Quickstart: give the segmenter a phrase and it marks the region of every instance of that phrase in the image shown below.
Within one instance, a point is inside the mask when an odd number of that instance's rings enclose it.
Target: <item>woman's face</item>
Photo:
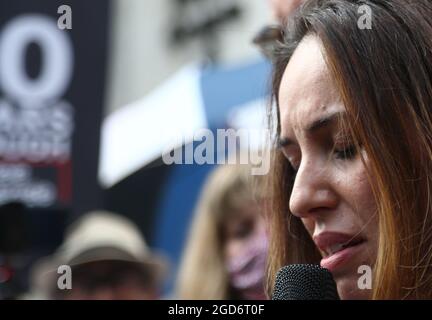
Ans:
[[[230,280],[230,285],[240,294],[243,299],[264,299],[265,297],[263,284],[265,272],[265,267],[268,250],[268,242],[265,222],[261,215],[260,208],[257,204],[251,203],[251,205],[247,205],[241,210],[230,215],[225,224],[224,229],[224,255],[225,263]]]
[[[287,160],[296,172],[294,183],[289,203],[290,212],[300,218],[322,255],[321,266],[330,270],[337,284],[339,294],[342,299],[369,298],[372,290],[358,288],[358,282],[365,272],[359,273],[359,267],[365,265],[372,269],[377,254],[378,224],[376,216],[376,206],[366,170],[360,156],[353,145],[353,141],[348,132],[341,129],[340,118],[344,118],[345,109],[334,83],[331,78],[322,53],[322,45],[318,38],[308,35],[298,46],[284,73],[279,94],[279,101],[281,128],[280,145]],[[367,166],[368,160],[364,151],[360,150]]]
[[[231,215],[224,227],[224,256],[227,261],[239,256],[248,248],[249,244],[266,233],[264,220],[258,208],[258,206],[250,205],[241,210]]]

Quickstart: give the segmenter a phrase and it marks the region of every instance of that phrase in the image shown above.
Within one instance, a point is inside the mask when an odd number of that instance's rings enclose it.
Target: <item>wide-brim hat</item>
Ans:
[[[101,211],[97,211],[86,214],[69,228],[66,233],[65,241],[52,256],[40,260],[34,267],[32,274],[32,282],[36,290],[42,291],[48,293],[57,284],[57,278],[61,275],[57,272],[62,265],[66,265],[72,268],[94,262],[111,261],[120,261],[133,264],[143,269],[143,273],[151,277],[153,283],[157,284],[161,284],[164,279],[167,272],[168,266],[166,259],[161,255],[151,252],[139,230],[133,223],[124,217],[112,213]]]

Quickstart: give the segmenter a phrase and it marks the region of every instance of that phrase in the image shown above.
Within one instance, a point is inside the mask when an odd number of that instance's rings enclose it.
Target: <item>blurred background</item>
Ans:
[[[220,128],[265,128],[265,108],[268,102],[270,64],[251,41],[263,27],[275,23],[269,1],[261,0],[25,0],[1,0],[0,6],[0,299],[16,298],[32,289],[35,262],[46,256],[58,256],[58,247],[66,242],[65,231],[86,213],[95,210],[114,212],[126,218],[136,226],[151,251],[162,255],[170,269],[163,281],[162,295],[169,296],[172,291],[193,216],[203,185],[214,165],[165,165],[160,158],[173,135],[185,138],[173,148],[182,148],[192,142],[194,129],[207,128],[213,131]]]

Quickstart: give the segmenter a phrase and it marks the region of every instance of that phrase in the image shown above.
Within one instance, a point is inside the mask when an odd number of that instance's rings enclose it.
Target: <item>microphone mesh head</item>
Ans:
[[[335,281],[334,281],[331,273],[326,269],[322,268],[318,265],[304,264],[287,265],[280,269],[276,277],[275,285],[272,300],[339,300]]]

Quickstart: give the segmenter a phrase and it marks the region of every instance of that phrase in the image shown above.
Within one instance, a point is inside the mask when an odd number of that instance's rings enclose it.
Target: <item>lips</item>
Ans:
[[[331,272],[335,272],[355,257],[358,253],[365,241],[362,237],[333,232],[323,232],[313,238],[314,242],[324,255],[323,259],[321,261],[321,267],[328,269]]]

